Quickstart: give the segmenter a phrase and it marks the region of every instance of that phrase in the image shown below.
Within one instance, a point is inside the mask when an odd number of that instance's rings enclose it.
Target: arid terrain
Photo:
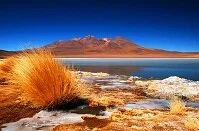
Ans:
[[[181,94],[178,93],[179,100],[174,98],[172,94],[176,92],[171,90],[170,95],[173,97],[168,97],[169,93],[167,94],[158,93],[158,88],[160,87],[154,88],[156,87],[151,80],[147,81],[137,77],[120,76],[105,74],[107,73],[100,73],[82,72],[80,71],[75,73],[85,82],[87,90],[83,96],[86,101],[79,102],[62,106],[52,110],[45,110],[37,108],[31,108],[27,105],[25,106],[15,102],[17,102],[17,94],[3,94],[0,96],[8,96],[0,101],[10,101],[7,105],[1,105],[1,118],[2,130],[42,130],[67,131],[71,130],[80,131],[87,131],[91,130],[108,131],[114,130],[115,131],[139,131],[137,130],[146,131],[150,130],[163,131],[161,130],[170,131],[174,130],[179,131],[183,130],[188,131],[190,130],[197,131],[199,126],[199,104],[197,99],[194,100],[188,97],[183,98]],[[191,88],[191,83],[182,89],[176,85],[176,82],[180,82],[181,78],[169,78],[170,84],[171,86],[173,83],[173,88],[184,90]],[[2,123],[14,122],[15,123],[5,124]],[[152,89],[149,85],[154,85],[154,87]],[[167,80],[163,80],[159,83],[165,82]],[[197,94],[194,98],[198,98],[198,94]],[[152,94],[153,89],[156,93]],[[198,83],[192,83],[193,86]],[[9,90],[9,87],[3,87]],[[5,114],[11,114],[9,115],[5,117]],[[198,86],[195,90],[198,91]],[[13,97],[7,97],[12,95]],[[5,93],[6,91],[1,91]],[[3,90],[2,86],[1,90]]]
[[[199,131],[199,0],[0,0],[0,113],[0,131]]]
[[[167,78],[158,80],[154,79],[148,79],[140,77],[127,75],[110,74],[96,71],[96,68],[91,68],[91,72],[77,71],[66,66],[55,60],[53,55],[49,51],[38,49],[40,50],[30,50],[1,61],[0,66],[0,129],[3,131],[14,131],[16,130],[25,131],[29,130],[34,131],[40,130],[49,131],[53,130],[56,131],[106,131],[139,131],[147,131],[151,130],[162,131],[175,131],[190,130],[195,131],[199,131],[199,81],[195,81],[189,80],[175,76],[171,76]],[[137,70],[137,68],[126,68],[129,70]]]

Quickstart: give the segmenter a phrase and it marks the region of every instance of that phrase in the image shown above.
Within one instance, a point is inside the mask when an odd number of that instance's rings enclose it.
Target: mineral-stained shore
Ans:
[[[5,85],[1,85],[0,92],[1,93],[0,98],[1,103],[0,112],[0,120],[2,130],[44,130],[67,131],[75,130],[80,131],[95,130],[104,131],[109,130],[124,131],[144,130],[142,131],[153,130],[161,131],[164,130],[175,130],[179,131],[184,130],[199,130],[199,82],[184,79],[177,77],[172,77],[162,80],[145,80],[141,78],[117,75],[111,75],[104,73],[100,73],[82,72],[80,71],[75,73],[87,84],[87,91],[83,97],[88,101],[85,103],[81,103],[72,109],[62,108],[51,110],[42,110],[31,108],[25,105],[20,104],[17,99],[16,94],[9,93],[9,88]],[[185,113],[180,115],[171,113],[169,105],[170,99],[174,96],[178,96],[184,101],[185,107]]]

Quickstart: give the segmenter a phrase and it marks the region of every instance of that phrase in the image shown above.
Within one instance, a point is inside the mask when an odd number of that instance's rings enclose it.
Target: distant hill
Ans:
[[[45,46],[41,47],[42,48],[52,51],[56,58],[57,57],[116,57],[143,58],[199,58],[199,52],[185,52],[169,51],[157,49],[148,48],[142,47],[122,37],[116,37],[112,39],[108,38],[105,38],[99,39],[93,36],[89,35],[81,38],[76,38],[69,40],[61,40],[53,42]],[[22,51],[10,51],[0,50],[0,58],[5,58],[7,57],[15,54],[20,52]]]
[[[16,51],[10,51],[0,50],[0,59],[8,57],[13,55],[17,53]]]
[[[178,57],[182,58],[191,57],[199,57],[199,52],[183,52],[169,51],[157,49],[145,48],[138,45],[122,37],[116,37],[112,39],[107,38],[99,39],[91,35],[80,38],[76,38],[69,40],[64,40],[56,41],[43,47],[43,48],[51,50],[55,55],[57,57],[133,57],[140,58],[167,57]]]

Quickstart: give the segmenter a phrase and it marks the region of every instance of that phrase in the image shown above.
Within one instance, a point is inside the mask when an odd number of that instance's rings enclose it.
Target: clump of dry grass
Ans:
[[[61,104],[64,102],[68,102],[76,98],[81,95],[82,87],[82,83],[76,78],[75,74],[54,60],[52,55],[50,52],[43,50],[30,50],[32,51],[24,52],[15,56],[8,60],[1,68],[6,72],[9,77],[9,85],[13,85],[18,87],[21,93],[21,100],[24,102],[29,102],[35,107],[45,107],[43,108],[52,107]]]
[[[180,115],[184,115],[186,111],[185,105],[183,101],[179,98],[178,97],[174,97],[173,100],[171,100],[169,107],[170,105],[170,112],[171,114]]]
[[[186,119],[184,123],[186,128],[192,131],[198,131],[199,129],[199,121],[196,117],[195,119],[193,118],[189,118],[187,119]]]

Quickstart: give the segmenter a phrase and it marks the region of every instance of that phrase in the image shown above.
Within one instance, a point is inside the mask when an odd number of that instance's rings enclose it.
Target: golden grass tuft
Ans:
[[[196,117],[195,119],[193,118],[187,118],[184,123],[186,128],[192,131],[198,131],[199,129],[199,121]]]
[[[170,113],[176,115],[184,115],[186,111],[185,105],[183,101],[179,98],[178,97],[174,97],[172,101],[171,99],[170,106]]]
[[[18,87],[21,93],[21,100],[26,103],[31,103],[35,107],[44,107],[42,108],[53,107],[64,102],[68,102],[76,98],[81,95],[82,88],[82,84],[76,77],[76,75],[67,68],[58,63],[53,59],[53,55],[48,51],[42,50],[32,50],[30,51],[21,53],[7,60],[8,64],[4,64],[1,68],[8,74],[9,78],[9,84]]]

